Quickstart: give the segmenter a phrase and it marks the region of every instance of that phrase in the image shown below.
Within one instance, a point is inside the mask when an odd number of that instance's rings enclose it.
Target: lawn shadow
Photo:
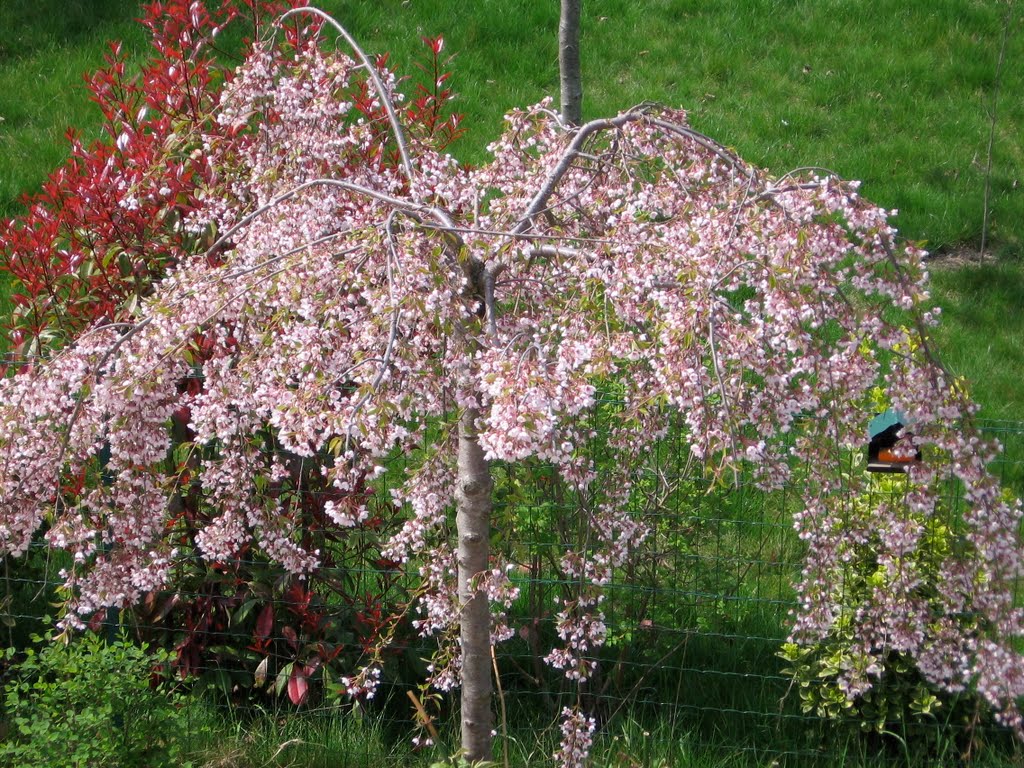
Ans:
[[[139,0],[32,0],[32,2],[11,0],[0,4],[0,63],[7,63],[31,56],[41,51],[74,43],[93,36],[105,27],[129,21],[142,15]]]

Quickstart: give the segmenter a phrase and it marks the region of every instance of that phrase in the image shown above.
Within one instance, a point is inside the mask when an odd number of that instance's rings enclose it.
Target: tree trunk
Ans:
[[[572,125],[579,125],[582,121],[582,100],[583,94],[580,63],[580,24],[581,0],[561,0],[561,10],[559,28],[560,103],[562,121]]]
[[[489,569],[489,521],[492,505],[492,481],[489,465],[478,442],[475,423],[479,415],[476,409],[465,409],[459,420],[458,473],[456,493],[458,550],[458,591],[461,608],[460,629],[462,660],[461,691],[461,743],[465,759],[472,763],[491,759],[493,719],[491,707],[492,689],[491,666],[490,617],[487,596],[474,588],[473,578]]]

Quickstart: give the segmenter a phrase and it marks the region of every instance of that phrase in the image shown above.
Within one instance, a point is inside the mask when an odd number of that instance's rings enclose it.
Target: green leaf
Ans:
[[[247,619],[254,607],[260,603],[261,601],[255,598],[246,601],[236,610],[232,617],[231,622],[233,626],[239,626]]]
[[[294,662],[288,662],[279,672],[276,678],[275,685],[275,694],[280,696],[284,690],[290,677],[292,670],[294,666]]]

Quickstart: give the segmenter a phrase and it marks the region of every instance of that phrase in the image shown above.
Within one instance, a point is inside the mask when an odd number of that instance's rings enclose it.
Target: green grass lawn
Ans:
[[[750,0],[741,5],[680,0],[589,0],[584,11],[583,60],[586,117],[605,115],[647,99],[689,109],[695,126],[736,149],[750,161],[780,172],[803,166],[821,166],[864,181],[867,197],[901,211],[898,222],[906,236],[940,249],[970,247],[979,241],[991,112],[1005,3],[974,0],[870,0]],[[418,58],[421,35],[445,35],[468,132],[455,150],[459,158],[477,163],[501,128],[503,112],[557,94],[557,3],[532,0],[479,0],[464,4],[435,0],[323,0],[322,5],[333,13],[372,51],[390,51],[403,72]],[[96,117],[81,87],[81,72],[101,63],[104,39],[127,37],[134,50],[145,50],[142,36],[131,20],[137,13],[137,0],[41,0],[0,4],[0,204],[0,215],[15,213],[18,193],[33,189],[62,155],[61,135],[69,124],[88,132]],[[1024,102],[1016,96],[1024,90],[1024,13],[1012,20],[999,94],[992,172],[992,233],[998,248],[1018,251],[1024,208],[1022,136]]]
[[[21,194],[37,189],[49,171],[67,156],[66,130],[73,126],[88,135],[95,134],[100,116],[98,107],[90,102],[82,75],[103,65],[107,40],[126,40],[130,50],[142,51],[145,44],[144,29],[133,21],[139,4],[122,0],[34,0],[34,2],[0,2],[0,175],[0,218],[16,215],[21,208],[16,200]]]
[[[992,157],[990,243],[1000,263],[982,268],[935,268],[935,294],[946,313],[940,348],[951,369],[969,378],[988,418],[1024,419],[1024,363],[1021,359],[1020,278],[1021,235],[1024,218],[1024,99],[1024,13],[1012,16],[997,101],[996,72],[1005,19],[1005,2],[973,0],[750,0],[741,5],[678,0],[589,0],[583,12],[584,116],[606,115],[647,99],[687,108],[696,127],[738,150],[746,159],[779,172],[802,166],[828,167],[844,177],[862,179],[866,196],[899,212],[900,232],[939,253],[976,251],[980,240],[992,109],[997,109]],[[0,219],[18,215],[20,194],[35,189],[66,153],[63,134],[70,125],[91,136],[97,132],[98,110],[88,101],[81,74],[102,64],[106,39],[124,39],[137,56],[146,53],[137,0],[38,0],[0,4]],[[480,0],[460,4],[434,0],[326,0],[322,2],[373,52],[388,51],[403,72],[422,56],[421,36],[443,34],[452,55],[457,109],[466,114],[467,133],[452,149],[463,161],[482,162],[507,110],[557,93],[557,3],[532,0]]]
[[[933,270],[932,279],[935,295],[943,311],[943,322],[937,330],[938,346],[945,364],[953,371],[968,378],[972,394],[983,407],[982,416],[988,419],[1024,421],[1024,269],[1019,261],[1001,263],[941,268]]]

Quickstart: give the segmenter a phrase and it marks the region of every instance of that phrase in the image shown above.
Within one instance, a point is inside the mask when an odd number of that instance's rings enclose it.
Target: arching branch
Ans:
[[[576,159],[584,155],[582,148],[591,137],[602,131],[617,130],[631,123],[646,122],[678,138],[692,141],[716,155],[730,167],[738,170],[751,181],[756,181],[757,173],[726,148],[708,137],[684,125],[659,118],[651,114],[654,108],[652,104],[642,104],[614,117],[590,121],[578,129],[556,165],[550,172],[517,224],[510,233],[518,236],[526,233],[533,227],[533,219],[546,208],[555,190]]]
[[[368,76],[372,81],[387,114],[402,161],[402,166],[407,178],[411,180],[414,174],[413,166],[408,149],[403,129],[390,98],[372,62],[356,41],[341,24],[330,15],[319,9],[307,6],[290,10],[280,17],[281,22],[293,16],[304,13],[314,15],[332,26],[339,33],[358,56],[366,70]]]

